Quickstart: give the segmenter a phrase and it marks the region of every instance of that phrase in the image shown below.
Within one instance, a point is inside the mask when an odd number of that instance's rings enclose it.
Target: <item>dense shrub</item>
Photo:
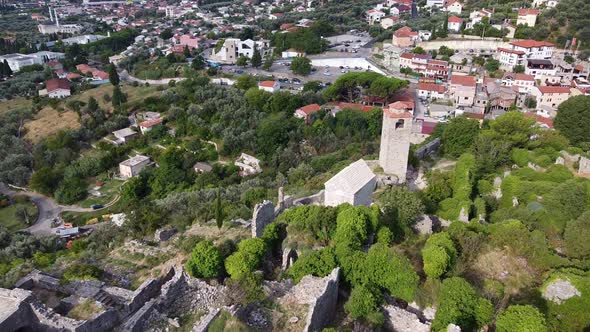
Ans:
[[[220,275],[221,270],[223,266],[223,260],[219,250],[209,241],[200,241],[194,248],[189,259],[186,264],[186,269],[190,275],[196,278],[214,278]]]
[[[428,277],[437,279],[447,272],[457,259],[457,251],[448,233],[443,232],[434,234],[428,239],[425,246],[422,251],[422,255],[424,264],[424,271]]]
[[[499,314],[496,323],[496,331],[501,332],[540,332],[547,331],[547,328],[544,316],[540,313],[538,309],[529,305],[511,305],[506,310]]]
[[[335,253],[333,247],[329,247],[319,250],[310,251],[298,258],[288,271],[288,275],[297,283],[306,275],[311,275],[319,277],[323,277],[329,274],[337,265]]]

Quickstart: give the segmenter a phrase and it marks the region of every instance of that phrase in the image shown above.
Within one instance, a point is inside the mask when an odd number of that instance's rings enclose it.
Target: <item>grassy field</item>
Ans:
[[[65,222],[72,223],[77,226],[84,226],[89,219],[97,218],[102,221],[102,216],[107,214],[120,213],[122,210],[122,203],[123,202],[119,201],[112,206],[108,208],[90,212],[78,212],[66,211],[62,212],[61,217]]]
[[[28,99],[22,98],[24,97],[20,97],[18,98],[0,102],[0,115],[7,112],[22,109],[30,109],[32,105],[32,101]]]
[[[56,133],[61,130],[66,129],[77,129],[81,127],[78,114],[72,111],[60,112],[48,106],[46,106],[34,116],[33,120],[24,124],[27,132],[24,138],[33,143],[37,143],[49,136]]]
[[[100,107],[110,113],[113,109],[112,103],[104,101],[104,96],[107,95],[112,96],[113,86],[109,83],[83,92],[82,94],[73,96],[67,99],[67,101],[76,100],[87,102],[90,97],[94,97],[97,101]],[[135,87],[127,84],[121,84],[122,90],[127,96],[127,101],[130,106],[134,106],[138,102],[148,97],[158,95],[161,93],[153,86],[148,87],[142,86]]]
[[[16,216],[16,212],[19,207],[25,207],[29,213],[30,219],[34,224],[35,219],[36,221],[38,211],[36,206],[30,202],[24,202],[20,203],[15,203],[7,207],[0,208],[0,224],[6,227],[10,231],[15,231],[29,227],[25,223],[19,220]]]
[[[124,182],[119,180],[111,179],[104,182],[103,187],[99,191],[102,196],[98,197],[90,195],[85,199],[78,204],[83,207],[90,207],[95,204],[99,204],[104,205],[112,201],[118,194],[120,188]],[[95,185],[95,181],[91,181],[92,185],[87,189],[93,189]]]

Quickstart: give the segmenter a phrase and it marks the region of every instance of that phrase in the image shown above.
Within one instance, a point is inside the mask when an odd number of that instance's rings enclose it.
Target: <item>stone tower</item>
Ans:
[[[410,137],[412,130],[412,114],[405,109],[403,103],[394,103],[385,108],[384,107],[380,149],[379,158],[379,163],[386,175],[395,175],[398,179],[399,183],[404,183],[406,179],[407,166],[410,143]]]

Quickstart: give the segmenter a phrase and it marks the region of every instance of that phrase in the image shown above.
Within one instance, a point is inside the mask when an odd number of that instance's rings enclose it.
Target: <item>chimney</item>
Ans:
[[[49,6],[50,21],[54,22],[52,21],[54,20],[53,17],[52,8],[50,7]]]

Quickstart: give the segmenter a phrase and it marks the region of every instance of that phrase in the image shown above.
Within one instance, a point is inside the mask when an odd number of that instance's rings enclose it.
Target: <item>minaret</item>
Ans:
[[[397,102],[384,108],[380,149],[379,158],[379,163],[386,175],[395,175],[398,179],[398,183],[404,183],[406,179],[407,168],[411,134],[412,130],[412,121],[413,115],[405,109],[405,104]]]
[[[49,6],[50,21],[52,22],[54,21],[53,16],[52,8],[50,7]]]
[[[56,25],[59,27],[59,22],[58,15],[56,9],[54,9],[54,13]]]

